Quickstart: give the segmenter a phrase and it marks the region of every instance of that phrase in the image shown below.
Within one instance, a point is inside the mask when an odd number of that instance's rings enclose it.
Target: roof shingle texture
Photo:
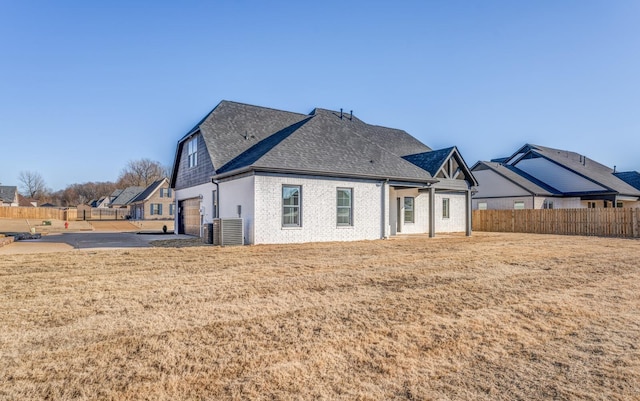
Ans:
[[[246,167],[282,169],[303,172],[425,181],[432,179],[431,174],[403,158],[403,156],[432,150],[404,131],[367,124],[356,118],[325,109],[316,109],[309,115],[294,113],[232,102],[223,101],[203,120],[199,127],[217,174],[229,172]]]
[[[15,196],[17,191],[17,187],[15,186],[0,186],[0,200],[1,200],[8,203],[16,201],[15,200]]]
[[[640,196],[640,191],[622,180],[615,175],[613,169],[601,164],[578,153],[536,145],[529,144],[528,146],[535,152],[588,178],[608,188],[621,194],[627,195]]]

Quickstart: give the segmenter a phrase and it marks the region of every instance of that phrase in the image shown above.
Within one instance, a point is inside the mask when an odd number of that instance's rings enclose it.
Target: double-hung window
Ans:
[[[198,137],[196,136],[188,141],[187,147],[188,149],[188,164],[189,168],[194,167],[197,165],[197,159],[198,141]]]
[[[442,201],[442,217],[445,218],[450,218],[450,199],[448,198],[443,198]]]
[[[161,198],[166,197],[170,198],[172,196],[171,192],[171,188],[161,188],[160,191],[160,196]]]
[[[151,203],[150,206],[151,215],[162,215],[162,204],[155,204]]]
[[[353,196],[353,188],[337,188],[337,226],[353,226]]]
[[[283,185],[282,190],[282,203],[283,207],[282,212],[282,227],[301,227],[301,186]]]
[[[415,201],[414,197],[404,197],[404,222],[407,223],[414,223],[415,221],[414,210],[414,205]]]

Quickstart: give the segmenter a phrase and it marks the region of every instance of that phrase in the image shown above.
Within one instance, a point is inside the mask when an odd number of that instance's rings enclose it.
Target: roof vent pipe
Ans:
[[[340,119],[343,119],[343,110],[341,107],[340,112]]]
[[[616,173],[616,167],[618,166],[614,165],[613,172],[614,173]]]
[[[353,118],[353,110],[351,110],[350,113],[350,120],[354,119]]]

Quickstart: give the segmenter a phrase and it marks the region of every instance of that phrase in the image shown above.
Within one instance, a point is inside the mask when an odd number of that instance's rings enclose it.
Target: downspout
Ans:
[[[220,196],[219,191],[219,183],[217,180],[213,179],[212,180],[212,185],[213,183],[216,187],[216,196],[215,203],[216,207],[214,215],[213,214],[212,219],[219,218],[219,208],[220,210],[219,199]]]

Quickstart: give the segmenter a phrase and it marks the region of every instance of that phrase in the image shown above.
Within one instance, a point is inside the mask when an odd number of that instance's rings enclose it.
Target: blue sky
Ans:
[[[526,142],[575,151],[619,170],[640,170],[640,2],[635,0],[597,1],[374,1],[130,1],[0,1],[0,183],[17,186],[20,170],[38,171],[52,190],[87,181],[115,181],[127,161],[147,158],[171,165],[177,141],[222,99],[305,113],[316,107],[351,110],[365,122],[403,129],[434,149],[457,145],[468,164],[510,154]]]

